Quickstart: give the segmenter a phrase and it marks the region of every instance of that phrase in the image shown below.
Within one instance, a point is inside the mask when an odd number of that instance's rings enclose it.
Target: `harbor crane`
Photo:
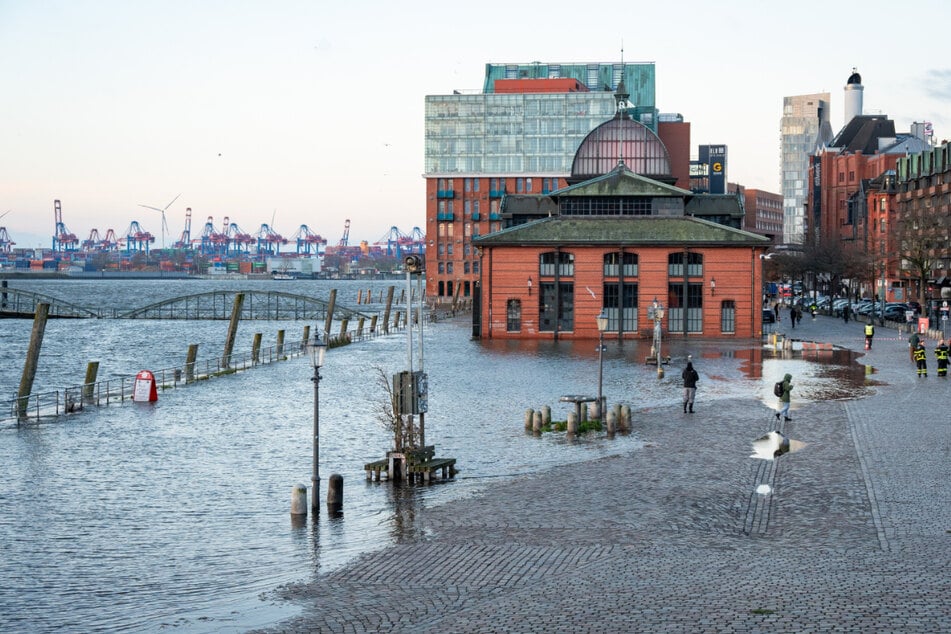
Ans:
[[[319,245],[327,245],[327,240],[318,234],[313,233],[306,224],[302,224],[298,230],[291,239],[296,241],[297,255],[310,255],[312,249],[314,256],[318,254]]]
[[[174,249],[192,249],[190,230],[191,228],[191,217],[192,211],[190,207],[186,208],[186,215],[184,231],[183,231],[179,240],[172,245]]]
[[[55,252],[64,252],[75,251],[79,244],[79,240],[76,235],[68,231],[62,219],[62,209],[60,200],[54,200],[54,216],[55,224],[54,233],[52,241],[52,250]]]

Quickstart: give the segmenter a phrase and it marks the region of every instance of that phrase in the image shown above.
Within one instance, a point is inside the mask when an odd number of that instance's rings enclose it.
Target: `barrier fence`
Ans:
[[[99,407],[131,401],[135,382],[135,375],[78,385],[3,401],[0,413],[0,424],[15,422],[19,423],[57,417],[62,415],[81,411],[87,407]],[[186,363],[181,366],[153,371],[157,389],[166,390],[181,387],[214,378],[297,357],[306,353],[306,342],[279,344],[246,353],[233,353],[227,363],[223,363],[222,356]],[[381,329],[372,332],[365,330],[361,333],[351,331],[329,336],[327,348],[333,348],[404,330],[406,325],[404,320],[399,324],[391,324],[387,332]]]

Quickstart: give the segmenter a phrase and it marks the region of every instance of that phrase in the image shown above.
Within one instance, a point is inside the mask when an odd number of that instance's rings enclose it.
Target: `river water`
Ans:
[[[306,356],[160,393],[158,403],[112,405],[40,422],[0,427],[0,631],[148,631],[229,632],[274,623],[294,614],[294,608],[269,599],[279,585],[308,579],[346,564],[362,553],[417,535],[414,518],[424,508],[483,491],[499,479],[554,469],[560,465],[637,451],[643,443],[636,435],[590,435],[569,441],[564,434],[530,435],[523,430],[524,410],[550,404],[555,419],[564,420],[570,406],[557,400],[564,394],[597,394],[598,342],[509,342],[472,340],[469,315],[424,324],[424,368],[429,376],[429,412],[426,417],[427,444],[435,444],[437,457],[455,456],[460,472],[452,482],[411,486],[365,482],[363,463],[383,458],[393,441],[376,414],[386,396],[376,377],[407,369],[407,333],[396,333],[328,351],[320,384],[320,470],[323,496],[330,473],[344,477],[344,514],[332,519],[325,511],[300,523],[290,518],[291,489],[297,483],[311,484],[313,386]],[[848,354],[836,354],[824,364],[774,357],[757,342],[674,341],[663,351],[674,358],[663,380],[645,361],[651,342],[605,342],[602,387],[609,403],[628,403],[642,419],[679,412],[681,367],[690,353],[701,375],[699,400],[757,398],[771,405],[770,385],[788,371],[797,376],[799,399],[855,396],[863,384],[862,370]],[[49,320],[33,392],[81,384],[87,361],[100,361],[100,378],[134,375],[139,370],[182,366],[188,344],[199,343],[199,358],[221,354],[228,322],[227,321]],[[405,287],[405,281],[10,280],[10,287],[39,292],[89,307],[132,308],[186,294],[225,289],[277,290],[326,298],[335,287],[338,303],[372,313],[382,305],[357,306],[357,292],[371,290],[375,301],[388,286]],[[0,320],[0,400],[15,396],[32,325],[30,320]],[[299,340],[304,322],[242,322],[236,349],[250,350],[253,333],[262,332],[265,347],[285,328],[288,342]],[[414,363],[418,369],[418,335],[414,335]]]

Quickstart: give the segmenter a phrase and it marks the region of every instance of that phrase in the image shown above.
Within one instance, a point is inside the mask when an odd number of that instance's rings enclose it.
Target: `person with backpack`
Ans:
[[[683,384],[684,388],[683,395],[683,409],[684,413],[688,413],[688,405],[690,413],[694,413],[694,402],[696,391],[696,386],[699,376],[697,372],[694,368],[691,361],[688,360],[687,364],[682,373]]]
[[[792,376],[788,372],[784,377],[783,381],[776,383],[774,387],[774,394],[779,397],[780,403],[780,409],[775,414],[776,419],[779,420],[781,414],[786,422],[793,420],[789,417],[789,413],[791,398],[791,390],[794,388],[791,382]]]
[[[872,343],[874,335],[874,325],[870,322],[865,325],[864,329],[865,335],[865,349],[870,350],[872,346]]]

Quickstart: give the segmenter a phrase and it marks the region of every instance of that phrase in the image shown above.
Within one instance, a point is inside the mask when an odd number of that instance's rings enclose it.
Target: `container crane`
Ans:
[[[10,253],[15,242],[12,241],[5,226],[0,226],[0,253]],[[9,214],[11,210],[9,210],[0,215],[0,219]]]
[[[338,246],[343,247],[347,247],[348,243],[350,227],[350,219],[345,219],[344,231],[340,240]]]
[[[215,228],[213,222],[213,217],[209,216],[205,224],[200,238],[201,244],[200,250],[203,255],[223,255],[227,248],[227,235],[223,232],[218,232]],[[227,217],[225,220],[227,224]]]
[[[79,240],[76,235],[68,231],[62,219],[62,210],[60,200],[54,200],[54,214],[55,224],[54,233],[52,241],[52,250],[61,252],[74,251],[78,248]]]
[[[143,251],[147,255],[149,254],[150,244],[155,241],[155,237],[149,232],[142,228],[138,221],[133,220],[125,233],[126,249],[126,254]]]
[[[192,247],[190,231],[191,227],[191,209],[190,207],[186,209],[185,227],[179,240],[173,244],[173,249],[191,249]]]
[[[255,242],[255,238],[241,229],[237,223],[229,223],[227,216],[225,219],[225,227],[224,232],[228,240],[226,249],[231,250],[236,254],[246,253],[250,253],[250,248]]]
[[[263,222],[257,235],[257,254],[275,255],[279,254],[280,245],[287,244],[288,240],[276,232],[267,224]]]
[[[313,255],[318,255],[319,245],[327,245],[327,240],[318,234],[313,233],[306,224],[302,224],[292,238],[296,243],[298,255],[310,255],[313,248]]]

